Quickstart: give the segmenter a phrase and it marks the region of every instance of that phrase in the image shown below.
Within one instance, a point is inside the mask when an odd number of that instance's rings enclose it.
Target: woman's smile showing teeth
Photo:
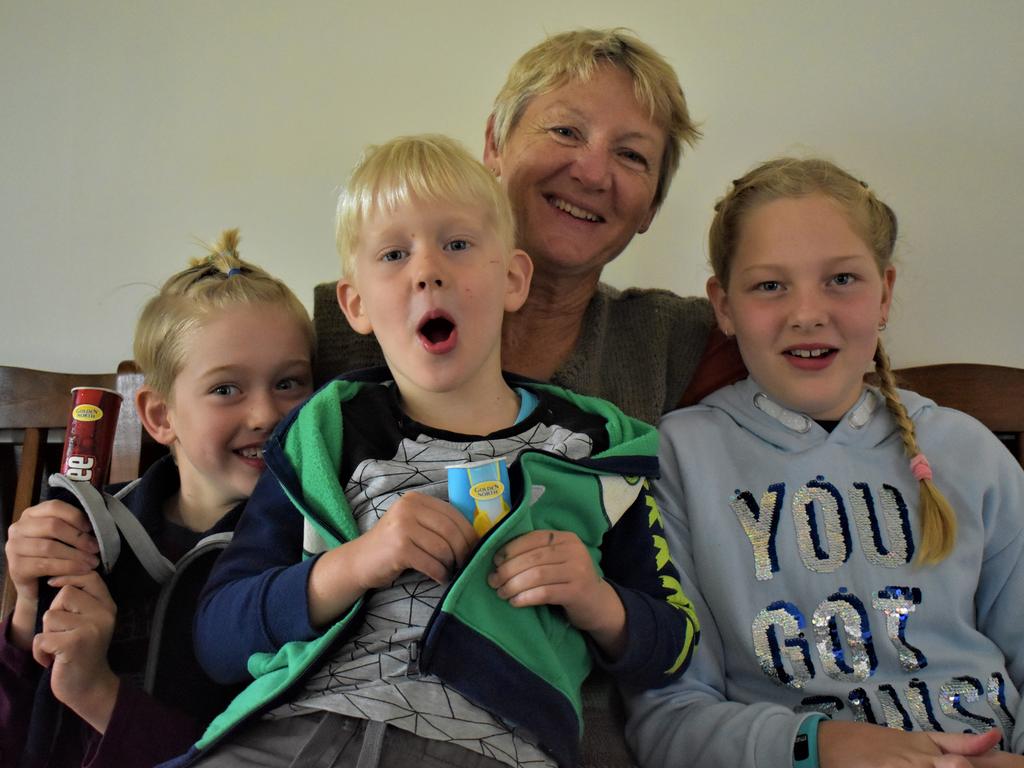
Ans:
[[[554,197],[549,197],[549,202],[556,208],[568,214],[574,218],[594,222],[603,222],[603,217],[574,205],[560,198]]]

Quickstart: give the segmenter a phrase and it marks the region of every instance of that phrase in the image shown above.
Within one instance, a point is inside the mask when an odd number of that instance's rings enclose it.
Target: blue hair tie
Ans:
[[[231,267],[227,272],[227,277],[231,278],[231,276],[240,274],[242,273],[242,269],[238,267]]]

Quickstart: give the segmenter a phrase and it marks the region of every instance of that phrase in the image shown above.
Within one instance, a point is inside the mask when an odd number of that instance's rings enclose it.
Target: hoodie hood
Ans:
[[[825,443],[866,448],[875,447],[894,437],[898,439],[896,422],[888,411],[882,394],[875,387],[866,387],[858,401],[843,417],[831,433],[805,414],[787,409],[773,401],[753,378],[748,378],[735,384],[721,389],[705,398],[699,406],[723,412],[739,426],[784,452],[795,453],[811,450]],[[912,391],[898,390],[900,398],[912,419],[916,419],[925,409],[936,407],[934,402]]]

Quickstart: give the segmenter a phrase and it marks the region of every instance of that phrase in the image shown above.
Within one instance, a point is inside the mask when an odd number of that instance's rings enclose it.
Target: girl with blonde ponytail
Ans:
[[[208,254],[170,277],[143,309],[136,330],[133,353],[146,378],[135,400],[140,420],[152,437],[170,450],[136,482],[115,490],[123,506],[96,500],[118,514],[114,542],[95,532],[79,501],[67,494],[28,508],[8,532],[6,554],[17,595],[13,616],[0,624],[0,765],[108,768],[143,768],[163,762],[186,750],[235,692],[202,674],[192,652],[192,621],[198,596],[214,559],[227,542],[264,468],[263,447],[278,422],[312,392],[313,329],[307,311],[285,284],[238,256],[238,230],[227,230]],[[57,591],[50,603],[39,587],[41,578]],[[115,550],[120,552],[99,568],[98,552]]]
[[[897,386],[880,336],[887,326],[895,277],[896,216],[867,185],[827,160],[782,158],[762,164],[736,181],[718,204],[710,232],[708,293],[723,333],[735,336],[750,378],[707,396],[699,405],[666,415],[660,424],[662,477],[656,490],[670,548],[701,622],[701,645],[681,681],[632,699],[628,734],[643,766],[670,766],[689,753],[702,766],[779,766],[841,768],[857,766],[1024,766],[1024,640],[1024,471],[984,425]],[[866,386],[863,375],[873,365],[881,386]]]

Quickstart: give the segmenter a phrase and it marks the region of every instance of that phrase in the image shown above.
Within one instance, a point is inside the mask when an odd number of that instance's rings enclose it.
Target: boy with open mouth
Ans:
[[[577,764],[581,726],[580,685],[595,662],[632,689],[666,684],[686,667],[698,634],[691,606],[679,589],[646,480],[657,473],[657,432],[606,402],[503,374],[500,363],[501,319],[523,305],[533,269],[527,254],[513,247],[513,221],[508,201],[493,176],[454,142],[442,136],[400,138],[367,151],[338,202],[338,241],[343,273],[337,289],[339,304],[355,331],[377,334],[388,368],[350,373],[324,386],[265,446],[266,472],[236,536],[211,576],[196,625],[197,654],[211,675],[224,682],[256,678],[180,764],[241,765],[257,751],[262,764],[411,765],[430,757],[469,766]],[[508,462],[511,510],[481,537],[447,498],[446,465],[498,458]]]

